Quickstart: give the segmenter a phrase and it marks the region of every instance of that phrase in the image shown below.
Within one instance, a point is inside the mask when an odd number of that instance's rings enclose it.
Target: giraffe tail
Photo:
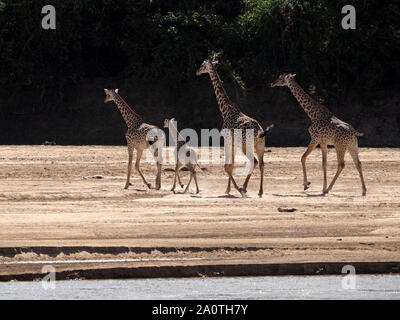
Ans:
[[[271,125],[267,127],[264,131],[259,133],[258,136],[258,137],[262,138],[266,136],[269,132],[271,132],[274,127],[274,124],[271,124]]]

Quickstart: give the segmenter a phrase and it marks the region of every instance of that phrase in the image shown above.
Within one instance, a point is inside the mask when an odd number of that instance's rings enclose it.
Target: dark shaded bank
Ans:
[[[20,106],[7,114],[0,114],[0,144],[40,144],[46,141],[54,141],[59,145],[125,145],[125,124],[114,103],[104,104],[104,88],[120,88],[120,93],[136,112],[143,116],[146,122],[161,126],[165,117],[175,117],[178,121],[179,129],[192,128],[199,133],[201,129],[221,128],[222,121],[208,76],[204,76],[191,83],[180,85],[178,89],[169,89],[165,86],[152,83],[144,83],[128,79],[104,79],[82,80],[77,84],[66,87],[61,98],[43,112],[36,113],[35,109],[42,109],[35,89],[16,88],[5,93],[3,88],[0,93],[7,98],[1,100],[8,110],[13,110],[12,106]],[[228,91],[233,100],[238,102],[244,112],[258,120],[264,128],[274,122],[275,128],[267,138],[267,146],[301,146],[309,144],[309,137],[307,129],[310,123],[306,115],[287,88],[269,88],[266,83],[261,83],[257,86],[250,86],[244,91],[236,87],[226,74],[223,74]],[[365,98],[349,92],[345,98],[325,100],[324,104],[334,112],[338,118],[350,123],[366,136],[359,138],[359,146],[372,147],[400,147],[400,93],[382,91],[374,93],[373,98],[367,92]],[[310,81],[298,74],[297,81],[309,92]]]
[[[206,76],[196,77],[195,72],[204,59],[211,55],[219,61],[218,71],[233,100],[238,102],[244,112],[260,121],[264,127],[274,122],[275,127],[266,144],[274,146],[298,146],[308,144],[308,120],[286,88],[272,89],[266,86],[284,72],[296,73],[298,82],[317,99],[322,100],[341,119],[352,124],[366,135],[360,141],[360,145],[377,147],[400,146],[399,130],[400,116],[400,4],[394,1],[380,0],[359,1],[355,0],[322,1],[288,0],[185,0],[119,0],[51,1],[57,13],[57,29],[42,29],[42,6],[49,4],[43,0],[30,0],[24,1],[0,0],[0,144],[39,144],[47,140],[63,145],[109,144],[124,144],[124,124],[114,105],[103,105],[103,87],[119,88],[122,96],[150,123],[161,125],[165,116],[178,118],[180,128],[221,128],[221,119],[209,81]],[[353,5],[356,12],[356,30],[342,28],[342,10],[345,5]]]
[[[74,269],[57,272],[56,276],[58,280],[86,280],[147,278],[166,278],[189,277],[253,276],[303,275],[341,275],[344,266],[351,265],[357,270],[357,274],[396,274],[400,273],[400,262],[317,262],[315,263],[293,263],[271,264],[231,264],[209,265],[186,265],[158,266],[127,267],[105,268],[94,267],[87,269]],[[27,273],[0,275],[0,281],[38,281],[43,279],[43,273],[39,272],[37,273]]]
[[[110,254],[135,253],[139,254],[142,253],[146,253],[150,254],[151,252],[156,251],[163,253],[188,252],[211,252],[216,250],[235,251],[251,251],[264,250],[267,248],[261,247],[126,247],[122,246],[118,247],[102,247],[98,246],[94,247],[86,246],[64,247],[51,247],[41,246],[39,247],[0,247],[0,256],[9,257],[11,258],[18,254],[29,253],[34,253],[38,255],[47,255],[53,257],[55,257],[61,254],[68,254],[66,255],[75,254],[81,252],[86,252],[92,254]]]
[[[57,259],[60,254],[69,255],[83,252],[93,254],[111,254],[116,255],[126,253],[151,253],[155,251],[164,253],[184,252],[188,254],[193,253],[199,254],[216,250],[223,250],[233,252],[251,252],[268,249],[263,247],[140,247],[85,247],[77,246],[73,247],[0,247],[0,256],[12,258],[19,254],[34,253],[40,257],[48,256],[56,258],[57,264],[57,280],[90,279],[113,279],[146,278],[191,277],[254,276],[301,275],[338,275],[342,274],[343,267],[349,265],[354,267],[358,274],[400,274],[400,261],[375,261],[321,262],[317,261],[301,262],[257,263],[253,260],[246,263],[238,263],[234,264],[231,260],[200,258],[196,260],[178,258],[160,259],[156,258],[138,259],[134,261],[120,259],[120,261],[103,259],[94,257],[88,260],[71,260],[71,262]],[[18,259],[14,262],[10,261],[0,263],[0,281],[31,281],[43,279],[42,266],[56,263],[51,261],[22,261]],[[190,258],[189,254],[186,258]]]

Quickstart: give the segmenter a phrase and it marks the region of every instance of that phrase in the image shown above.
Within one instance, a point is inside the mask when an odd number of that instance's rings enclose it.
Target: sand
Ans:
[[[233,188],[230,196],[225,195],[227,180],[222,164],[210,164],[200,159],[200,166],[206,169],[198,173],[200,193],[195,195],[194,182],[190,194],[174,193],[170,191],[173,181],[173,164],[166,165],[163,169],[161,190],[148,190],[138,175],[133,171],[130,189],[124,190],[127,165],[127,148],[120,146],[0,146],[0,262],[37,260],[114,259],[150,259],[146,261],[113,264],[113,266],[145,266],[218,264],[340,262],[352,261],[365,262],[400,262],[400,149],[383,149],[361,148],[360,153],[367,189],[367,196],[363,198],[359,177],[350,156],[346,155],[346,168],[329,195],[322,195],[322,154],[318,148],[309,156],[307,164],[309,179],[312,183],[309,190],[303,192],[301,157],[306,148],[268,148],[265,157],[264,197],[258,198],[259,172],[258,167],[250,181],[247,197],[242,197]],[[0,275],[37,271],[38,266],[0,265]],[[154,186],[156,170],[155,165],[142,161],[143,174]],[[336,170],[336,155],[333,149],[328,150],[328,179],[332,178]],[[154,259],[178,259],[183,258],[200,258],[202,261],[150,261]],[[188,182],[189,172],[181,172],[184,183]],[[243,183],[245,177],[236,175],[239,186]],[[65,271],[76,267],[59,264]],[[297,209],[292,213],[278,209]],[[238,165],[243,167],[242,158],[238,158]],[[81,263],[80,269],[89,266]]]

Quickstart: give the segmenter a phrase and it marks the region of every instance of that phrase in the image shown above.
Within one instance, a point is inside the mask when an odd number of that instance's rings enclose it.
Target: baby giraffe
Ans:
[[[183,185],[180,179],[179,170],[187,161],[186,166],[190,172],[190,178],[187,186],[184,191],[185,194],[188,190],[193,177],[196,185],[196,192],[198,195],[199,190],[196,173],[195,166],[196,165],[201,169],[197,162],[198,157],[196,152],[192,149],[188,147],[184,138],[179,133],[175,124],[176,120],[174,118],[170,119],[164,119],[164,128],[169,128],[170,132],[170,137],[172,137],[173,141],[176,146],[175,153],[176,157],[176,161],[175,174],[173,186],[171,190],[175,193],[176,183],[177,178],[180,185],[183,189]]]
[[[271,87],[282,86],[287,86],[304,110],[310,119],[312,123],[308,130],[311,137],[311,141],[306,152],[303,155],[301,160],[303,169],[304,181],[304,190],[308,189],[310,182],[308,183],[305,163],[307,157],[315,148],[319,144],[322,150],[323,170],[324,175],[323,190],[324,194],[328,193],[332,188],[345,166],[344,158],[346,151],[349,151],[357,169],[361,180],[362,188],[362,195],[366,196],[366,188],[363,176],[362,168],[358,153],[358,136],[363,136],[363,134],[355,130],[351,125],[340,120],[334,116],[332,112],[309,96],[294,79],[295,74],[290,74],[284,73],[273,83],[271,83]],[[327,187],[327,145],[333,145],[336,149],[338,165],[337,172],[329,186]]]
[[[146,180],[140,169],[140,161],[143,151],[151,146],[152,143],[148,141],[148,136],[156,136],[154,139],[154,143],[157,147],[154,154],[157,160],[157,165],[156,188],[158,191],[161,187],[161,176],[162,158],[161,160],[162,153],[159,149],[163,143],[155,131],[156,130],[162,130],[155,126],[145,123],[142,118],[129,107],[129,106],[118,93],[118,89],[104,89],[106,94],[105,103],[112,101],[116,104],[128,128],[125,136],[127,141],[129,157],[127,178],[125,188],[126,190],[130,185],[130,179],[132,166],[133,154],[135,148],[137,151],[137,156],[135,166],[135,168],[148,188],[150,189],[151,185]],[[159,155],[159,150],[160,152],[160,158]]]

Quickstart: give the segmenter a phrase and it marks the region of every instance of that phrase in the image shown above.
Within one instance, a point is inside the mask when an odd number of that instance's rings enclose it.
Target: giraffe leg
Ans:
[[[129,157],[128,161],[128,165],[127,180],[124,188],[127,189],[129,188],[130,184],[130,179],[132,167],[133,153],[133,148],[129,146],[128,147],[128,153]]]
[[[199,192],[199,189],[198,184],[197,177],[196,173],[195,168],[191,163],[189,168],[190,172],[190,178],[187,186],[184,192],[185,193],[187,192],[190,184],[192,180],[192,176],[193,177],[196,185],[196,194],[200,193]]]
[[[182,189],[184,186],[185,185],[181,182],[180,175],[180,170],[179,170],[182,165],[180,165],[178,169],[177,174],[179,184],[181,187]]]
[[[187,165],[190,171],[190,177],[187,185],[184,191],[185,194],[189,189],[189,187],[191,183],[193,176],[194,169],[193,168],[192,164],[189,164]]]
[[[243,192],[242,188],[239,188],[236,182],[233,177],[234,160],[234,156],[233,147],[232,148],[232,164],[225,164],[224,166],[225,170],[229,177],[228,187],[230,188],[230,181],[238,192],[243,196],[244,193]],[[233,146],[233,143],[232,144]]]
[[[233,185],[238,192],[243,196],[243,192],[242,188],[239,188],[236,182],[233,177],[234,159],[235,158],[234,153],[234,141],[232,137],[232,149],[230,150],[231,152],[231,164],[225,164],[224,166],[225,170],[229,177],[228,186],[227,191],[228,195],[230,191],[230,183],[232,182]],[[233,133],[232,136],[233,138]],[[229,157],[229,152],[228,155]]]
[[[174,181],[173,185],[171,189],[171,191],[175,193],[175,190],[177,177],[178,163],[177,163],[175,167]]]
[[[231,180],[232,182],[231,176],[229,176],[227,188],[225,192],[225,194],[230,194],[231,188]],[[234,164],[234,143],[232,138],[232,148],[231,153],[232,151],[231,160],[232,162],[231,163],[233,168]],[[225,170],[226,172],[226,168],[227,164],[225,164]],[[226,156],[230,156],[228,155],[230,154],[226,155]],[[229,167],[229,164],[228,165]]]
[[[258,192],[259,197],[262,197],[263,191],[264,170],[264,164],[263,155],[264,157],[265,142],[258,148],[257,149],[257,155],[259,160],[260,176],[260,183],[259,194]]]
[[[363,175],[361,161],[359,160],[358,149],[358,142],[356,136],[354,142],[351,146],[350,145],[349,152],[359,173],[361,181],[362,187],[362,195],[365,196],[366,194],[366,188]]]
[[[157,167],[156,184],[156,190],[160,190],[161,188],[161,183],[162,165],[162,154],[159,155],[161,155],[161,159],[158,159],[159,151],[159,149],[157,148],[154,153],[154,155],[157,160],[156,165],[157,163]]]
[[[327,150],[327,144],[321,144],[320,147],[321,147],[322,155],[323,176],[323,193],[326,193],[327,191]]]
[[[225,192],[226,194],[230,194],[231,188],[231,179],[229,176],[227,188]]]
[[[308,148],[304,154],[303,155],[301,159],[303,171],[303,175],[304,181],[303,179],[304,190],[306,190],[309,188],[310,182],[308,182],[306,168],[306,160],[309,154],[314,150],[317,145],[317,143],[313,142],[311,142],[308,147]]]
[[[160,190],[161,188],[161,180],[162,168],[162,164],[158,163],[157,164],[157,168],[156,185],[156,190]]]
[[[182,164],[178,161],[177,162],[175,167],[175,171],[174,180],[173,186],[171,190],[172,191],[175,193],[176,184],[177,176],[179,180],[179,168],[180,168]]]
[[[247,193],[247,187],[251,176],[253,172],[255,167],[257,166],[258,162],[256,158],[254,157],[254,153],[252,157],[246,153],[246,148],[244,145],[242,148],[243,155],[244,153],[246,157],[247,157],[252,167],[250,172],[247,176],[243,185],[242,190],[245,193]],[[253,163],[250,162],[254,161],[253,162]]]
[[[343,170],[345,166],[344,157],[345,157],[346,147],[340,146],[335,146],[337,154],[337,156],[338,166],[337,171],[331,183],[325,193],[327,193],[331,190],[335,183],[337,179]]]
[[[137,156],[135,166],[136,171],[138,171],[138,172],[141,177],[143,181],[147,186],[150,190],[151,186],[149,183],[148,184],[144,176],[140,170],[140,161],[143,151],[142,149],[137,149]]]
[[[196,194],[198,194],[200,192],[199,189],[197,178],[197,174],[195,170],[193,173],[194,181],[195,179],[196,189]]]
[[[232,175],[233,171],[233,165],[229,164],[225,164],[225,170],[229,177],[233,185],[238,192],[243,196],[244,193],[243,192],[242,188],[239,188],[237,184]]]

